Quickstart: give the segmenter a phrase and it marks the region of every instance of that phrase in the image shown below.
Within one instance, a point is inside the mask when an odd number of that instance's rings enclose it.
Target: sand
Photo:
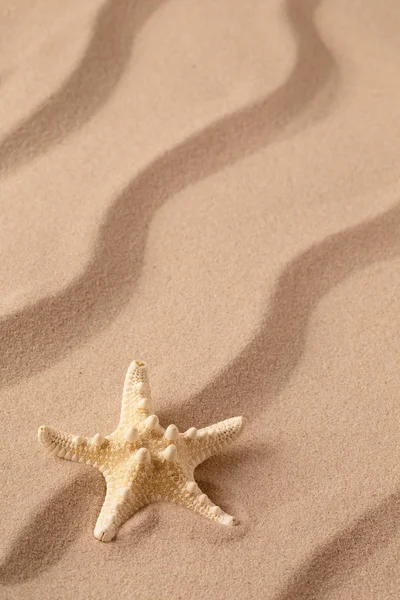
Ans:
[[[270,0],[249,3],[232,0],[117,0],[80,2],[0,0],[0,184],[1,214],[0,261],[1,485],[0,597],[8,599],[141,599],[389,600],[400,598],[400,385],[400,69],[400,11],[397,1]],[[148,362],[156,410],[164,426],[173,421],[182,430],[243,414],[247,420],[246,432],[225,454],[208,460],[196,471],[198,483],[210,497],[241,522],[227,530],[175,505],[155,504],[144,509],[122,527],[115,541],[104,545],[92,536],[105,488],[102,476],[93,469],[48,456],[36,439],[41,423],[83,435],[111,432],[117,424],[125,371],[133,358]]]

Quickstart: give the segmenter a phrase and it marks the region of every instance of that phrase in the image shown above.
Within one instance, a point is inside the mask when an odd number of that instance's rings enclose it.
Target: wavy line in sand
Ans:
[[[85,125],[106,103],[112,95],[124,73],[130,57],[135,34],[141,29],[164,0],[135,1],[129,0],[108,0],[100,10],[96,19],[92,35],[83,57],[76,68],[57,91],[50,96],[32,115],[27,117],[0,142],[0,172],[7,174],[45,152]]]
[[[316,551],[309,561],[304,563],[292,577],[286,588],[276,595],[275,600],[322,600],[332,589],[340,576],[339,583],[343,584],[346,576],[369,560],[372,555],[386,546],[398,535],[400,524],[400,492],[395,492],[364,514],[352,525],[337,534],[320,549]]]
[[[73,481],[56,492],[42,509],[37,510],[35,515],[27,525],[22,528],[10,551],[0,566],[0,582],[4,585],[13,585],[30,579],[59,561],[64,553],[66,547],[73,543],[80,533],[81,527],[81,518],[87,518],[89,512],[93,512],[96,508],[96,499],[101,509],[100,495],[103,491],[104,485],[95,472],[89,472],[78,475]]]
[[[297,59],[289,78],[276,91],[259,101],[214,123],[155,160],[130,183],[109,208],[99,232],[92,259],[82,273],[67,287],[55,295],[44,298],[0,321],[0,369],[2,385],[11,385],[51,366],[72,350],[106,327],[130,299],[141,270],[149,224],[156,210],[171,197],[188,186],[209,176],[262,148],[279,137],[292,135],[309,123],[300,123],[300,118],[324,86],[330,81],[336,81],[337,70],[334,60],[317,33],[313,21],[313,16],[319,2],[314,0],[299,3],[295,0],[287,0],[287,14],[297,41]],[[325,99],[327,106],[332,105],[330,97]],[[318,106],[320,119],[323,101]]]
[[[210,422],[219,415],[244,413],[250,419],[265,408],[265,403],[277,396],[288,382],[302,355],[306,344],[308,323],[315,308],[322,298],[333,288],[355,273],[375,263],[391,260],[400,256],[400,203],[396,203],[393,207],[372,219],[332,235],[321,242],[312,246],[289,263],[279,277],[267,311],[256,336],[230,364],[203,389],[184,404],[184,412],[200,424]],[[175,408],[171,407],[159,416],[166,422],[176,422]],[[186,423],[179,424],[184,429]]]

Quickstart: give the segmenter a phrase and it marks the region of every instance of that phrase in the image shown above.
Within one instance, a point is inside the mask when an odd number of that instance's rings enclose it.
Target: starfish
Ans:
[[[38,434],[39,441],[53,454],[64,459],[93,466],[102,473],[106,481],[106,496],[94,530],[94,536],[99,540],[105,542],[112,540],[121,526],[143,506],[160,501],[169,501],[185,506],[210,519],[224,525],[233,525],[236,520],[210,501],[197,485],[194,479],[194,470],[198,465],[230,444],[243,431],[244,417],[231,418],[198,430],[192,427],[182,434],[173,423],[164,430],[159,423],[158,417],[153,412],[146,363],[134,360],[129,367],[125,380],[119,424],[114,432],[107,436],[97,433],[91,438],[68,434],[46,426],[39,427]]]

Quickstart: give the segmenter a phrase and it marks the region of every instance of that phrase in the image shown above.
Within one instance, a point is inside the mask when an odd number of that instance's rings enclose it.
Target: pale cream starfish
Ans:
[[[198,487],[194,479],[194,469],[203,461],[220,451],[239,435],[244,425],[243,417],[232,418],[199,430],[193,427],[181,434],[173,423],[164,430],[159,424],[158,416],[152,414],[150,389],[145,362],[135,361],[130,364],[125,380],[119,425],[115,431],[106,437],[98,434],[91,438],[66,434],[50,427],[41,426],[38,431],[39,440],[52,454],[65,459],[90,465],[100,470],[105,478],[107,487],[105,500],[94,530],[95,537],[104,542],[110,542],[124,522],[143,506],[158,501],[169,501],[183,505],[213,520],[225,525],[234,525],[234,518],[212,503]]]

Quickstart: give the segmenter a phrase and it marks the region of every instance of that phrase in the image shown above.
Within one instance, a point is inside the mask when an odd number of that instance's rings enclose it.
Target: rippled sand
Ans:
[[[272,0],[247,3],[236,0],[107,0],[74,4],[0,0],[0,269],[1,503],[0,598],[141,599],[387,600],[400,598],[399,536],[400,514],[400,161],[400,11],[397,1]],[[155,409],[164,425],[173,422],[182,430],[243,414],[249,422],[244,436],[222,456],[210,459],[197,470],[198,482],[216,503],[241,521],[237,527],[227,530],[174,505],[156,504],[141,511],[122,528],[115,542],[103,545],[92,534],[104,494],[103,476],[87,467],[49,457],[38,444],[35,431],[43,423],[82,435],[112,432],[118,421],[124,373],[133,357],[149,364]]]

